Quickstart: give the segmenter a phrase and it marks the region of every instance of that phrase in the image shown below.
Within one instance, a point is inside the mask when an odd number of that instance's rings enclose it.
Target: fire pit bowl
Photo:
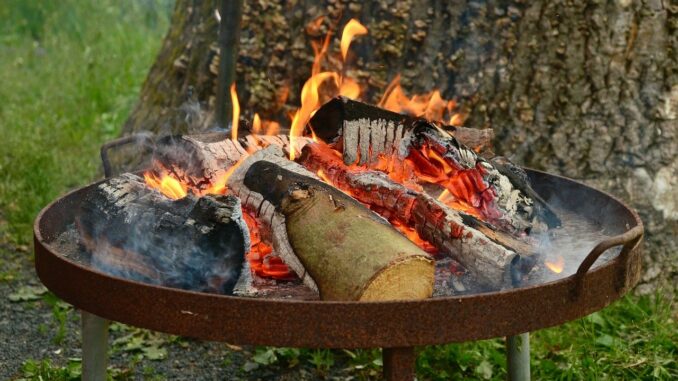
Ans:
[[[511,336],[564,323],[601,309],[620,297],[636,284],[640,276],[642,223],[637,214],[622,202],[610,195],[573,180],[533,170],[527,170],[536,191],[545,198],[560,197],[567,210],[601,226],[611,237],[603,239],[583,260],[573,275],[550,282],[502,291],[413,301],[373,302],[339,302],[283,300],[238,297],[194,292],[145,284],[111,276],[84,265],[60,250],[54,242],[74,220],[80,202],[94,184],[74,191],[48,205],[36,218],[34,229],[37,274],[43,283],[59,297],[83,310],[84,362],[85,376],[96,378],[98,372],[105,371],[106,319],[158,331],[195,338],[239,344],[321,348],[384,348],[386,379],[412,379],[414,362],[412,347]],[[510,357],[525,356],[525,348],[513,348],[509,339],[509,373],[517,378],[529,376],[529,366]],[[620,253],[592,268],[593,263],[604,251],[622,245]]]

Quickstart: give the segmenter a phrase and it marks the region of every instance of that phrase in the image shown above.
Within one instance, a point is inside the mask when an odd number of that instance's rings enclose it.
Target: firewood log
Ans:
[[[248,154],[239,142],[232,141],[226,133],[208,133],[199,135],[168,136],[158,140],[153,156],[155,165],[159,164],[167,170],[177,179],[197,190],[203,190],[219,181],[232,166],[240,160],[242,156]]]
[[[370,168],[378,168],[384,158],[395,161],[403,168],[406,161],[414,167],[422,181],[435,181],[444,186],[458,199],[475,208],[494,225],[511,233],[528,232],[535,228],[540,230],[560,225],[560,220],[547,203],[534,192],[527,181],[521,181],[521,176],[515,176],[515,165],[497,163],[486,160],[451,134],[433,123],[420,119],[414,119],[358,102],[339,97],[327,103],[318,110],[310,121],[311,127],[318,138],[341,152],[346,165],[356,164]],[[434,161],[429,155],[435,155]],[[489,188],[492,192],[483,192]]]
[[[295,272],[307,287],[318,293],[318,287],[313,279],[306,270],[290,245],[285,226],[285,220],[283,215],[276,212],[275,206],[263,198],[261,194],[252,191],[244,185],[243,181],[248,168],[256,161],[265,160],[273,162],[283,166],[289,166],[307,176],[314,177],[314,175],[291,161],[287,160],[282,148],[273,145],[256,152],[242,161],[229,178],[227,183],[228,189],[240,198],[244,207],[253,214],[259,224],[261,238],[272,245],[273,250],[285,263],[291,269]]]
[[[395,230],[384,220],[347,195],[323,182],[299,165],[283,158],[279,148],[271,147],[256,153],[246,159],[229,180],[228,186],[246,197],[248,203],[255,199],[260,205],[260,218],[271,221],[273,232],[279,227],[283,229],[291,250],[285,254],[279,253],[288,265],[303,279],[310,278],[316,286],[322,300],[377,300],[418,299],[431,297],[433,289],[434,266],[432,259],[424,252]],[[291,261],[289,256],[296,256]]]
[[[250,134],[233,141],[227,133],[216,132],[202,134],[162,137],[156,144],[153,156],[155,166],[161,166],[182,182],[198,190],[204,190],[222,181],[230,168],[247,155],[271,145],[280,146],[284,152],[288,153],[291,148],[288,135],[256,135]],[[299,154],[302,147],[313,140],[306,137],[298,137],[296,147]]]
[[[230,293],[238,278],[243,265],[244,257],[250,246],[248,230],[242,216],[240,201],[234,196],[207,196],[198,198],[190,194],[180,200],[173,200],[148,187],[140,176],[128,173],[107,180],[96,187],[83,200],[76,221],[83,245],[91,254],[92,265],[102,271],[129,279],[167,286],[207,292]]]
[[[341,138],[350,140],[351,144],[344,144],[344,152],[348,159],[347,163],[353,163],[357,157],[358,152],[355,148],[364,150],[372,146],[372,156],[379,153],[392,154],[392,149],[398,147],[403,135],[423,119],[397,113],[372,105],[340,96],[333,99],[326,103],[314,114],[309,123],[311,128],[318,138],[329,144],[340,143]],[[472,148],[476,152],[486,157],[492,157],[492,141],[494,134],[492,129],[479,129],[445,125],[441,127],[465,145]],[[370,131],[363,131],[354,127],[366,123],[371,126]],[[359,142],[369,141],[369,144],[354,144]],[[364,161],[370,155],[362,155]]]
[[[352,169],[345,165],[335,151],[320,142],[304,146],[299,162],[312,171],[322,171],[323,176],[334,186],[346,192],[359,201],[371,206],[386,218],[415,228],[420,237],[428,241],[443,253],[450,256],[466,267],[482,285],[495,289],[506,287],[517,281],[521,272],[535,261],[531,257],[537,248],[526,241],[497,230],[472,216],[452,209],[425,193],[412,190],[392,180],[385,173],[360,168]]]

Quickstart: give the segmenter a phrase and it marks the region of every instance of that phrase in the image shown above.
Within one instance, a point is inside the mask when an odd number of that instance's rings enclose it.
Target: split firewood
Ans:
[[[197,198],[190,194],[182,199],[172,200],[146,185],[143,178],[128,173],[107,180],[96,187],[83,200],[76,221],[83,245],[90,252],[93,266],[107,273],[138,281],[167,286],[206,292],[231,293],[243,266],[244,257],[250,246],[248,229],[243,219],[240,202],[235,196],[208,196]]]
[[[385,173],[358,167],[353,169],[345,165],[338,153],[322,143],[313,143],[304,147],[299,162],[311,171],[318,171],[332,185],[371,207],[384,217],[391,221],[395,220],[404,225],[414,227],[420,237],[428,241],[443,253],[452,257],[467,268],[478,280],[480,284],[496,289],[513,284],[523,268],[534,261],[531,257],[537,248],[526,241],[497,230],[474,217],[454,210],[420,190],[416,191],[392,180]]]
[[[263,198],[261,194],[252,191],[244,185],[244,177],[251,165],[257,161],[264,160],[276,163],[282,166],[289,166],[306,176],[314,177],[315,175],[307,171],[293,162],[288,160],[281,147],[273,145],[256,152],[244,159],[233,172],[229,178],[227,184],[229,191],[239,197],[243,205],[256,219],[259,225],[261,238],[272,246],[273,250],[285,263],[291,269],[295,272],[305,285],[318,293],[318,287],[314,280],[308,273],[290,245],[285,226],[285,220],[283,215],[276,212],[275,206]]]
[[[414,181],[437,184],[445,188],[456,201],[468,209],[474,209],[487,221],[509,233],[518,234],[559,226],[560,222],[556,214],[531,188],[526,176],[516,176],[516,165],[496,164],[479,156],[471,149],[458,141],[454,136],[432,123],[419,119],[412,120],[402,116],[396,119],[388,111],[343,98],[337,98],[320,108],[311,120],[311,125],[316,136],[342,153],[344,163],[348,165],[358,165],[391,173],[398,172],[403,181]]]
[[[418,299],[431,297],[433,289],[434,264],[431,258],[394,229],[384,220],[344,193],[322,182],[314,175],[299,165],[284,158],[281,150],[276,147],[270,147],[247,158],[229,179],[229,187],[240,194],[246,204],[259,203],[259,220],[270,221],[271,231],[282,230],[290,246],[288,253],[278,252],[285,262],[303,279],[311,279],[316,286],[322,300],[377,300]]]
[[[233,141],[224,133],[208,133],[199,135],[168,136],[158,140],[153,157],[155,165],[159,165],[180,181],[198,191],[206,189],[218,182],[225,176],[226,172],[248,152],[237,142]]]
[[[379,154],[392,155],[399,146],[404,134],[423,119],[397,113],[372,105],[340,96],[333,99],[322,106],[314,115],[310,121],[311,128],[318,138],[329,144],[341,144],[344,148],[344,154],[347,159],[347,163],[354,163],[358,156],[363,160],[361,164],[365,163],[370,155],[367,149],[371,148],[373,157]],[[494,134],[493,129],[479,129],[456,126],[440,126],[466,146],[485,157],[491,157]],[[364,131],[358,127],[366,124],[370,126],[369,131]]]
[[[153,157],[156,170],[166,170],[174,177],[198,191],[202,191],[223,185],[219,183],[225,181],[228,170],[250,153],[260,150],[271,145],[280,146],[287,154],[291,148],[288,135],[247,135],[234,142],[227,133],[216,132],[197,135],[169,136],[161,139],[157,142]],[[298,154],[303,146],[313,140],[305,137],[298,137],[296,147]]]

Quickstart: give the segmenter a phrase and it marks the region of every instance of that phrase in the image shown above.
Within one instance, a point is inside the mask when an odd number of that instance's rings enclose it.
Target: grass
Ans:
[[[556,327],[531,333],[531,372],[535,380],[678,380],[678,330],[676,326],[675,306],[667,299],[658,295],[641,297],[627,296],[607,308],[581,319]],[[417,375],[420,380],[506,380],[506,352],[503,338],[469,343],[425,347],[420,349],[417,362]],[[282,369],[304,363],[321,371],[335,363],[343,364],[350,374],[360,379],[375,379],[381,374],[381,354],[379,350],[339,351],[334,352],[261,347],[256,350],[252,359],[245,367],[251,369],[261,366],[276,366]]]
[[[20,244],[30,242],[32,221],[39,210],[64,191],[92,180],[101,166],[97,149],[104,141],[116,137],[137,97],[138,91],[160,45],[167,26],[171,4],[167,0],[124,1],[67,0],[46,1],[3,0],[0,4],[0,129],[2,152],[0,159],[0,209],[10,241]]]
[[[0,133],[2,137],[0,163],[0,230],[0,236],[21,248],[30,242],[32,221],[39,210],[58,195],[95,177],[100,169],[98,150],[101,143],[116,136],[136,99],[139,88],[162,40],[171,4],[169,0],[119,1],[109,0],[73,0],[47,1],[3,0],[0,4]],[[535,379],[577,380],[599,379],[625,379],[629,380],[678,379],[677,352],[676,306],[663,297],[636,297],[630,296],[597,313],[562,326],[536,332],[532,336],[532,371]],[[506,375],[504,343],[498,339],[471,343],[421,348],[417,366],[419,379],[427,380],[470,379],[504,379]],[[307,365],[323,374],[331,367],[343,366],[359,379],[372,379],[379,374],[382,366],[379,351],[335,351],[258,348],[246,365],[251,368]],[[26,360],[23,372],[25,379],[77,379],[81,373],[78,359],[60,365],[44,360]],[[165,351],[158,339],[141,331],[134,331],[114,348],[143,356],[163,358]],[[52,300],[57,327],[63,327],[63,307],[58,300]],[[16,297],[34,298],[29,290]]]

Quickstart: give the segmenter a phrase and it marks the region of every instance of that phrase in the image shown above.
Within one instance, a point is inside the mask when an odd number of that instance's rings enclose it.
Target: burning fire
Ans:
[[[250,250],[247,255],[247,259],[250,265],[252,272],[259,276],[277,279],[292,279],[295,277],[293,273],[278,256],[272,254],[273,248],[262,240],[259,232],[260,230],[256,220],[252,215],[244,211],[243,216],[250,232],[250,237],[251,243]]]
[[[146,184],[150,187],[159,191],[168,198],[175,199],[181,199],[187,195],[188,186],[187,186],[168,174],[163,172],[159,177],[149,170],[148,172],[144,173],[144,177]]]
[[[421,182],[436,184],[443,190],[439,197],[440,201],[454,208],[479,217],[493,195],[482,181],[482,168],[466,169],[455,168],[431,148],[423,147],[419,150],[413,150],[404,161],[389,157],[380,157],[375,169],[385,172],[393,179],[412,189],[421,190]],[[351,42],[357,37],[368,34],[368,29],[355,19],[351,19],[343,29],[340,44],[342,68],[338,71],[322,71],[323,63],[328,53],[332,35],[332,30],[320,41],[311,41],[314,53],[311,75],[301,88],[301,105],[291,116],[289,156],[293,161],[299,149],[298,138],[304,135],[306,125],[315,112],[328,100],[338,95],[360,100],[362,93],[361,84],[346,72],[345,67]],[[379,103],[381,107],[389,110],[438,122],[447,121],[452,125],[461,125],[466,118],[462,113],[454,113],[457,107],[455,100],[444,100],[439,90],[435,89],[427,93],[407,96],[400,84],[401,78],[398,73],[387,87]],[[247,257],[253,272],[258,275],[278,279],[290,279],[293,275],[287,266],[272,251],[271,246],[261,240],[256,220],[243,210],[252,239],[251,249]],[[228,179],[244,158],[229,169],[206,189],[194,189],[180,181],[163,168],[158,172],[145,172],[144,177],[147,184],[169,198],[178,199],[185,197],[189,191],[197,195],[226,193]],[[257,136],[279,134],[280,124],[274,121],[264,120],[256,112],[253,117],[251,132],[257,143],[263,147],[264,143]],[[391,221],[394,227],[426,251],[435,252],[434,246],[419,237],[414,229],[397,221]],[[232,118],[231,139],[238,140],[240,107],[235,84],[230,87],[230,94],[233,107]],[[290,88],[284,87],[277,92],[277,101],[281,106],[286,102]],[[324,19],[318,17],[309,28],[319,29]],[[323,172],[319,171],[318,176],[326,182],[331,183]]]
[[[563,257],[562,256],[558,256],[554,261],[548,260],[544,261],[545,266],[554,273],[559,274],[564,270],[565,261]]]
[[[237,140],[238,136],[238,129],[240,110],[239,102],[236,90],[236,85],[237,84],[233,83],[230,88],[230,92],[232,104],[232,119],[231,136],[232,140]]]
[[[260,229],[255,219],[247,211],[243,209],[243,215],[249,231],[251,242],[250,249],[246,257],[250,265],[251,270],[257,275],[274,279],[289,280],[295,277],[293,273],[280,258],[272,253],[272,247],[260,239]],[[147,171],[144,175],[145,182],[150,187],[157,190],[167,197],[175,200],[183,198],[188,195],[189,186],[183,183],[174,177],[167,171],[162,169],[160,175],[156,175],[153,171]],[[216,181],[208,188],[204,190],[191,189],[191,192],[198,195],[217,194],[225,194],[227,190],[226,183],[235,170],[244,160],[246,156],[232,166]]]
[[[400,74],[396,76],[387,87],[378,105],[383,108],[396,112],[418,117],[422,117],[430,121],[443,121],[445,117],[446,112],[450,115],[449,120],[451,125],[459,125],[464,122],[459,114],[450,114],[456,108],[456,102],[453,100],[444,100],[441,95],[439,90],[436,89],[428,93],[414,95],[408,98],[405,94],[400,84]]]
[[[354,19],[351,19],[344,28],[342,35],[340,46],[341,47],[342,59],[345,61],[348,53],[349,47],[354,37],[367,34],[368,32],[367,28]]]

